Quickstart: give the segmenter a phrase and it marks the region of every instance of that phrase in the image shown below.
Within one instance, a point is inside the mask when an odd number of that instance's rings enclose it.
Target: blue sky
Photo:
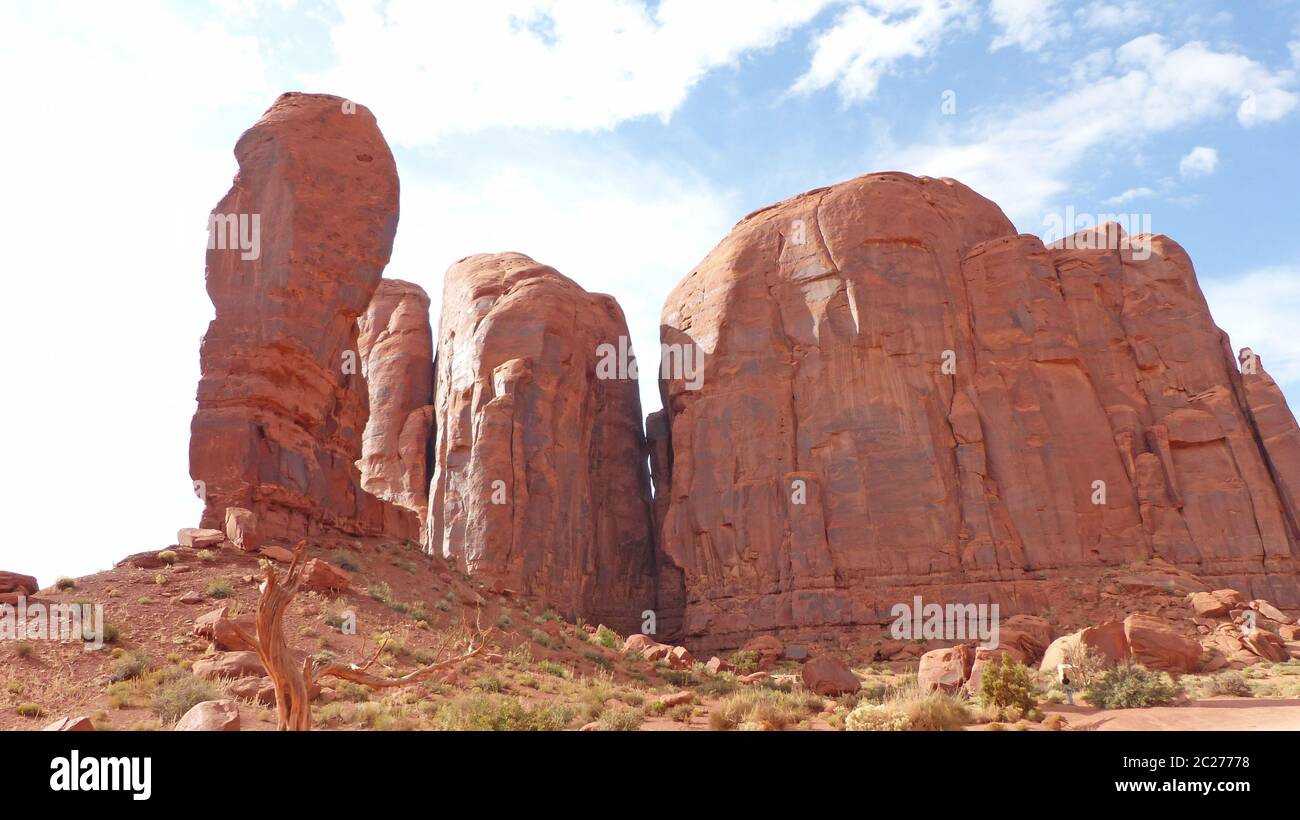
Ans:
[[[668,292],[747,212],[798,193],[879,169],[954,176],[998,202],[1022,231],[1044,235],[1051,213],[1148,213],[1154,230],[1174,237],[1190,251],[1215,316],[1237,346],[1252,345],[1295,403],[1300,400],[1300,352],[1291,330],[1300,319],[1300,151],[1300,2],[933,0],[571,0],[457,3],[242,0],[173,3],[139,0],[128,13],[105,3],[9,3],[0,12],[0,74],[9,120],[0,136],[6,193],[0,215],[18,240],[7,255],[5,348],[12,356],[4,425],[16,434],[3,492],[15,508],[0,567],[52,576],[91,572],[132,551],[160,548],[199,515],[189,488],[186,449],[198,375],[198,341],[213,313],[202,286],[205,215],[230,185],[235,139],[285,90],[331,92],[370,106],[392,144],[402,178],[402,216],[389,276],[416,281],[438,302],[443,270],[467,253],[520,250],[621,301],[642,360],[645,411],[659,405],[653,380],[659,311]]]

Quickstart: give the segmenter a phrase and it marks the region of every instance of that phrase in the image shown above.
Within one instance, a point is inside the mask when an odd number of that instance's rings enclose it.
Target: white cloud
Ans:
[[[1149,22],[1152,18],[1150,9],[1142,3],[1135,0],[1123,0],[1119,2],[1102,2],[1102,0],[1096,0],[1075,11],[1075,17],[1084,29],[1110,30],[1131,27]]]
[[[858,102],[873,97],[883,76],[895,69],[898,63],[906,58],[921,59],[935,51],[945,33],[954,26],[971,21],[973,6],[968,0],[868,0],[862,5],[856,5],[841,12],[832,27],[815,38],[813,57],[809,69],[791,88],[792,93],[810,93],[835,85],[840,97],[847,103]]]
[[[15,504],[0,551],[0,565],[51,583],[57,575],[96,572],[129,553],[167,547],[180,527],[196,525],[201,507],[190,486],[187,443],[198,378],[198,344],[213,310],[204,288],[205,216],[228,186],[236,168],[231,149],[239,135],[274,99],[279,90],[268,81],[257,43],[162,3],[140,2],[128,16],[106,4],[27,7],[0,26],[0,74],[6,75],[5,108],[23,124],[0,129],[0,154],[10,158],[4,173],[9,196],[0,198],[0,221],[10,235],[0,296],[11,308],[0,328],[2,350],[32,354],[3,412],[11,465],[0,476],[0,494]]]
[[[1121,205],[1134,200],[1139,199],[1148,198],[1155,195],[1155,191],[1148,187],[1137,187],[1125,191],[1118,195],[1103,200],[1104,204],[1111,205]]]
[[[794,28],[805,24],[832,0],[662,0],[654,10],[630,0],[506,0],[489,3],[447,3],[422,0],[338,0],[341,21],[329,33],[338,63],[304,78],[309,85],[365,102],[372,110],[381,111],[386,134],[394,142],[407,145],[427,144],[448,133],[465,133],[495,126],[584,131],[609,129],[627,120],[649,115],[667,119],[708,72],[734,63],[747,53],[775,45]]]
[[[1038,227],[1047,207],[1071,189],[1071,174],[1086,161],[1095,160],[1110,166],[1123,159],[1133,160],[1143,142],[1161,133],[1237,112],[1239,121],[1249,125],[1280,119],[1296,107],[1297,95],[1289,89],[1295,78],[1290,70],[1274,72],[1243,55],[1215,50],[1197,41],[1172,49],[1160,35],[1147,35],[1126,43],[1114,52],[1114,67],[1104,75],[1070,89],[1052,101],[1016,110],[987,111],[954,137],[943,135],[931,141],[895,149],[883,158],[888,166],[916,173],[955,177],[997,202],[1025,229]],[[1254,101],[1253,114],[1243,120],[1239,107],[1248,95]],[[1103,158],[1097,155],[1103,147],[1109,152]]]
[[[1294,344],[1296,317],[1300,315],[1300,266],[1279,266],[1252,271],[1238,277],[1202,280],[1202,289],[1217,324],[1228,333],[1234,352],[1243,347],[1249,347],[1260,356],[1264,367],[1290,396],[1300,389],[1300,349]]]
[[[1288,47],[1293,64],[1300,67],[1300,40],[1289,42]]]
[[[1179,166],[1180,175],[1184,178],[1188,179],[1212,174],[1216,170],[1218,162],[1218,155],[1217,150],[1211,147],[1197,146],[1181,159]]]
[[[1057,0],[991,0],[989,11],[994,22],[1002,31],[993,41],[989,49],[994,51],[1014,45],[1031,52],[1039,50],[1053,40],[1068,36],[1070,26],[1062,20]]]

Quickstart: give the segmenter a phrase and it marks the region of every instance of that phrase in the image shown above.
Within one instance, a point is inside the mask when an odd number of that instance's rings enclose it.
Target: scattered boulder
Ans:
[[[770,674],[764,671],[760,671],[749,674],[736,677],[737,682],[743,685],[750,685],[769,678]]]
[[[255,513],[245,508],[237,507],[228,507],[225,512],[224,528],[227,538],[239,549],[246,552],[256,552],[262,545],[257,530]]]
[[[78,716],[76,717],[64,717],[59,719],[44,727],[42,731],[95,731],[95,727],[89,717],[85,716]]]
[[[1282,638],[1271,632],[1257,628],[1248,631],[1242,637],[1242,641],[1246,648],[1263,659],[1272,662],[1282,662],[1288,660],[1290,655],[1285,642]]]
[[[345,591],[350,587],[351,577],[347,572],[320,558],[313,558],[304,565],[302,575],[302,588],[309,591],[336,592]]]
[[[917,683],[922,692],[940,690],[951,693],[961,688],[969,678],[974,661],[974,653],[969,645],[964,645],[933,650],[922,654],[917,674]]]
[[[238,731],[240,727],[240,716],[236,704],[230,700],[201,702],[190,709],[174,727],[174,731]]]
[[[1077,646],[1082,645],[1096,650],[1111,663],[1118,663],[1129,657],[1129,649],[1123,622],[1116,621],[1085,628],[1074,633],[1060,637],[1051,643],[1045,652],[1040,667],[1041,671],[1055,671],[1065,660],[1068,654]]]
[[[245,639],[235,627],[238,626],[251,637],[256,635],[256,627],[252,618],[231,619],[227,616],[228,606],[223,606],[197,617],[191,634],[211,640],[218,649],[229,651],[255,651],[256,647]]]
[[[664,706],[670,708],[683,704],[690,703],[694,698],[694,694],[689,691],[683,691],[665,696],[660,699]]]
[[[1249,606],[1261,615],[1266,618],[1277,623],[1287,625],[1295,623],[1295,619],[1275,607],[1266,600],[1258,599],[1250,601]]]
[[[722,672],[733,672],[736,670],[734,665],[714,655],[705,665],[706,672],[711,675],[716,675]]]
[[[249,676],[232,681],[226,688],[228,694],[265,706],[274,706],[276,702],[274,686],[271,678]]]
[[[1208,618],[1226,616],[1231,608],[1230,603],[1214,593],[1198,592],[1191,594],[1189,604],[1197,617]]]
[[[805,687],[817,694],[832,697],[854,693],[860,690],[861,683],[844,662],[830,655],[819,655],[808,660],[802,667],[802,679]]]
[[[193,663],[192,672],[197,677],[209,680],[224,678],[239,678],[251,676],[261,677],[267,674],[257,653],[250,651],[229,651],[201,658]]]
[[[1041,658],[1052,641],[1053,628],[1046,619],[1031,615],[1014,615],[1001,623],[998,632],[999,645],[991,649],[1002,649],[1011,655],[1014,660],[1024,663],[1036,662]]]
[[[294,556],[294,552],[284,547],[276,545],[263,546],[260,550],[260,555],[271,560],[282,563],[292,563]]]
[[[1148,615],[1133,613],[1124,620],[1124,629],[1132,660],[1151,669],[1182,673],[1194,671],[1199,663],[1202,651],[1200,643],[1175,632],[1165,623]]]
[[[35,577],[12,572],[0,571],[0,593],[15,593],[29,597],[33,595],[40,589]]]
[[[622,652],[626,653],[632,651],[639,653],[650,647],[658,645],[650,636],[640,633],[636,633],[627,637],[624,643]]]
[[[201,549],[219,546],[225,540],[226,536],[222,530],[201,528],[183,528],[178,531],[177,542],[179,546],[188,548]]]
[[[758,658],[758,669],[763,672],[774,668],[784,653],[784,644],[780,639],[769,635],[764,635],[753,638],[744,644],[742,651],[756,654]]]
[[[1219,589],[1209,593],[1222,602],[1230,608],[1240,608],[1244,603],[1244,599],[1240,592],[1234,589]]]

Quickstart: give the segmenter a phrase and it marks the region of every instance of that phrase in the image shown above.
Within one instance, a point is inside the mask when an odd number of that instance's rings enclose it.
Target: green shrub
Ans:
[[[206,701],[219,699],[222,693],[215,684],[178,670],[177,673],[165,676],[154,692],[152,704],[154,710],[163,721],[176,721],[197,704]]]
[[[213,562],[216,558],[215,554],[211,551],[207,549],[202,549],[196,552],[196,556],[200,561],[207,562]]]
[[[610,649],[615,649],[621,646],[622,642],[614,631],[603,625],[600,625],[597,630],[592,639],[596,643]]]
[[[845,730],[850,731],[909,731],[912,727],[911,722],[906,713],[896,706],[866,702],[862,702],[851,711],[845,720]]]
[[[738,650],[731,655],[730,662],[736,669],[739,674],[748,674],[757,671],[760,659],[760,655],[756,652],[743,650]]]
[[[207,596],[213,598],[221,599],[229,597],[232,591],[232,586],[230,580],[224,579],[214,579],[207,585],[206,592]]]
[[[157,556],[160,560],[169,565],[174,564],[178,559],[178,554],[173,550],[165,550],[158,553]]]
[[[543,672],[563,678],[570,677],[570,672],[568,668],[556,662],[549,660],[543,660],[539,662],[538,667]]]
[[[1001,719],[1007,710],[1013,708],[1022,714],[1036,705],[1032,692],[1029,669],[1026,665],[1010,659],[1007,655],[1003,654],[996,663],[988,663],[983,667],[979,698],[981,705],[995,710]]]
[[[508,629],[514,624],[508,612],[502,611],[498,616],[495,623],[498,628],[503,629]]]
[[[329,561],[345,571],[354,572],[359,572],[361,568],[352,552],[343,549],[339,549],[330,553]]]
[[[14,649],[15,655],[19,658],[27,658],[33,654],[34,648],[32,644],[24,641],[16,644]]]
[[[45,710],[39,705],[35,703],[22,703],[17,706],[16,711],[20,716],[30,718],[39,718],[45,715]]]
[[[566,728],[573,720],[574,712],[572,708],[561,704],[540,704],[530,707],[514,697],[490,694],[470,694],[453,699],[440,705],[433,719],[435,729],[453,731],[556,731]]]
[[[1184,693],[1183,689],[1167,673],[1150,671],[1139,664],[1124,663],[1107,672],[1102,679],[1086,690],[1086,697],[1089,703],[1099,708],[1107,709],[1138,708],[1168,704]]]
[[[368,590],[369,596],[373,599],[387,604],[392,601],[392,591],[390,585],[380,579],[368,585]]]
[[[751,687],[721,700],[708,717],[710,729],[717,730],[743,729],[768,730],[779,730],[821,711],[822,697],[809,693],[793,693],[773,688]]]
[[[597,721],[599,731],[635,731],[639,729],[645,714],[639,709],[624,707],[614,707],[603,711]]]
[[[1238,672],[1232,671],[1226,671],[1215,675],[1209,681],[1210,692],[1215,695],[1223,695],[1243,697],[1253,697],[1253,692],[1245,677]]]
[[[64,590],[75,589],[77,585],[75,579],[68,577],[61,577],[56,580],[55,586],[59,590]]]
[[[144,675],[149,669],[150,662],[147,655],[140,651],[137,650],[123,653],[114,660],[110,666],[110,680],[114,683],[138,678]]]

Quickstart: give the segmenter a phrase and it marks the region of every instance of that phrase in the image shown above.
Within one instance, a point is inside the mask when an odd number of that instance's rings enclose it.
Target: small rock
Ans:
[[[238,731],[240,727],[240,718],[238,709],[234,702],[230,700],[201,702],[190,709],[174,727],[174,731]]]
[[[341,569],[320,558],[315,558],[308,561],[303,568],[302,579],[302,587],[307,590],[336,592],[345,591],[350,587],[351,579],[350,575]]]
[[[265,558],[282,563],[292,563],[294,556],[294,552],[284,547],[276,545],[269,545],[261,547],[260,554]]]
[[[753,638],[744,644],[742,651],[756,654],[758,658],[758,668],[762,671],[767,671],[774,667],[784,654],[784,643],[777,638],[769,635],[764,635]]]
[[[177,542],[179,546],[189,548],[200,549],[218,546],[227,537],[221,530],[197,528],[181,528],[177,534]]]
[[[94,731],[95,729],[93,724],[89,718],[85,716],[78,716],[76,717],[64,717],[44,727],[43,731]]]
[[[258,534],[256,516],[253,512],[247,509],[238,507],[228,507],[225,512],[225,535],[238,549],[248,552],[256,552],[261,546],[261,540]]]
[[[860,682],[844,662],[830,655],[821,655],[806,662],[802,668],[802,679],[806,688],[820,695],[833,697],[858,692],[861,687]]]
[[[671,708],[682,704],[689,703],[694,699],[694,694],[689,691],[683,691],[660,698],[665,707]]]
[[[224,678],[239,678],[249,676],[264,676],[266,672],[258,655],[251,651],[231,651],[202,658],[194,662],[192,672],[197,677],[209,680]]]

